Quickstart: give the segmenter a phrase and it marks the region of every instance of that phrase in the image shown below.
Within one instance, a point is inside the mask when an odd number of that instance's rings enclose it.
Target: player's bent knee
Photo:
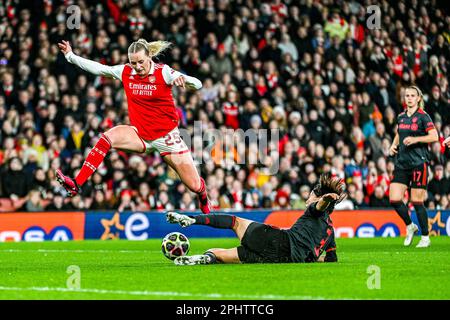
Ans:
[[[197,182],[193,179],[188,179],[184,178],[182,180],[185,185],[190,191],[194,193],[198,193],[200,189],[200,184],[196,183]]]
[[[240,262],[236,248],[230,249],[221,249],[215,248],[217,249],[210,249],[206,252],[210,252],[214,254],[216,258],[217,262],[222,263],[240,263]]]
[[[234,222],[233,229],[247,229],[250,223],[254,222],[252,221],[247,219],[241,218],[236,216]]]
[[[413,205],[417,204],[421,204],[423,205],[424,203],[424,199],[425,201],[424,197],[411,197],[411,202]]]
[[[214,254],[215,257],[217,262],[223,262],[224,256],[223,252],[227,249],[225,249],[214,248],[206,251],[207,254],[208,252]]]
[[[391,203],[395,202],[399,202],[403,201],[402,194],[399,192],[391,192],[389,196],[389,200]]]
[[[202,186],[199,179],[197,182],[197,179],[189,179],[189,180],[185,182],[186,186],[190,189],[190,191],[194,193],[198,193]]]
[[[103,133],[103,137],[104,136],[108,139],[112,146],[114,146],[118,143],[119,143],[121,139],[121,134],[122,136],[124,134],[119,131],[121,131],[119,128],[115,127]]]
[[[205,252],[210,252],[216,255],[218,254],[216,253],[218,253],[223,250],[224,250],[226,249],[216,248],[212,248],[214,249],[209,249]]]

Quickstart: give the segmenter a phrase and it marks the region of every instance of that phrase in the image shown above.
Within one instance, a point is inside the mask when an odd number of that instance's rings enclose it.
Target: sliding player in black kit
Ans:
[[[336,204],[345,198],[344,184],[339,178],[333,178],[328,174],[323,174],[307,201],[308,206],[305,212],[290,229],[282,230],[269,225],[226,214],[213,214],[192,216],[184,215],[174,212],[167,212],[167,220],[171,223],[177,223],[184,227],[192,225],[204,225],[216,228],[233,230],[241,242],[240,246],[229,249],[210,249],[202,255],[186,256],[175,258],[174,263],[178,265],[186,265],[224,263],[297,263],[322,261],[327,262],[337,262],[336,246],[334,236],[334,232],[330,216]]]
[[[397,155],[395,163],[394,177],[390,185],[390,202],[407,227],[404,245],[409,246],[412,242],[414,234],[418,231],[418,227],[412,221],[408,212],[408,209],[403,200],[406,190],[410,188],[410,199],[415,209],[421,231],[422,237],[416,247],[421,248],[429,247],[430,243],[428,225],[428,217],[424,202],[427,194],[429,153],[428,144],[433,142],[438,141],[438,133],[429,115],[423,111],[424,106],[423,95],[420,89],[414,85],[405,89],[405,102],[407,106],[407,110],[398,116],[398,129],[390,150],[390,156]]]

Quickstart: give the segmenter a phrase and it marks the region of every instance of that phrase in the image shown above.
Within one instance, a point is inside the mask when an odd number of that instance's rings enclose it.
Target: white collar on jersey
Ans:
[[[154,64],[153,60],[151,60],[151,65],[149,73],[149,75],[152,75],[154,73],[155,67],[155,62]]]

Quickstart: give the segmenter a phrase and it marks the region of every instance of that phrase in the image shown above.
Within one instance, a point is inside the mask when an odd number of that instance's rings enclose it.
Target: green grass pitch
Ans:
[[[450,299],[450,237],[432,237],[432,247],[425,249],[416,249],[417,238],[411,247],[402,247],[403,238],[337,239],[339,263],[293,264],[176,266],[161,254],[159,239],[139,242],[123,241],[89,241],[26,243],[0,243],[0,299],[213,299],[217,300],[228,299],[385,299]],[[197,254],[214,247],[231,247],[238,244],[237,239],[191,239],[191,254]],[[68,288],[67,283],[77,284],[73,279],[79,275],[79,289]],[[379,289],[373,272],[379,270]],[[368,282],[374,289],[368,289]]]

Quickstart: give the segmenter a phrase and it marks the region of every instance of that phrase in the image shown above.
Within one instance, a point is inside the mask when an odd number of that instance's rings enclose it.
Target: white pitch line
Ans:
[[[16,287],[6,287],[0,286],[0,291],[24,291],[47,292],[79,293],[110,294],[141,296],[159,296],[172,297],[195,298],[227,299],[238,299],[261,300],[325,300],[325,297],[303,296],[267,295],[252,295],[230,294],[211,293],[205,294],[182,292],[158,291],[131,291],[117,290],[95,289],[77,289],[61,288],[57,287],[53,288],[49,287],[30,287],[26,288]],[[339,298],[343,300],[352,300],[347,298]]]
[[[10,253],[32,252],[43,253],[156,253],[161,251],[149,250],[81,250],[75,249],[77,250],[63,249],[64,250],[56,249],[34,249],[36,250],[31,249],[27,250],[28,249],[3,249],[5,250],[0,250],[0,254],[1,252]]]

